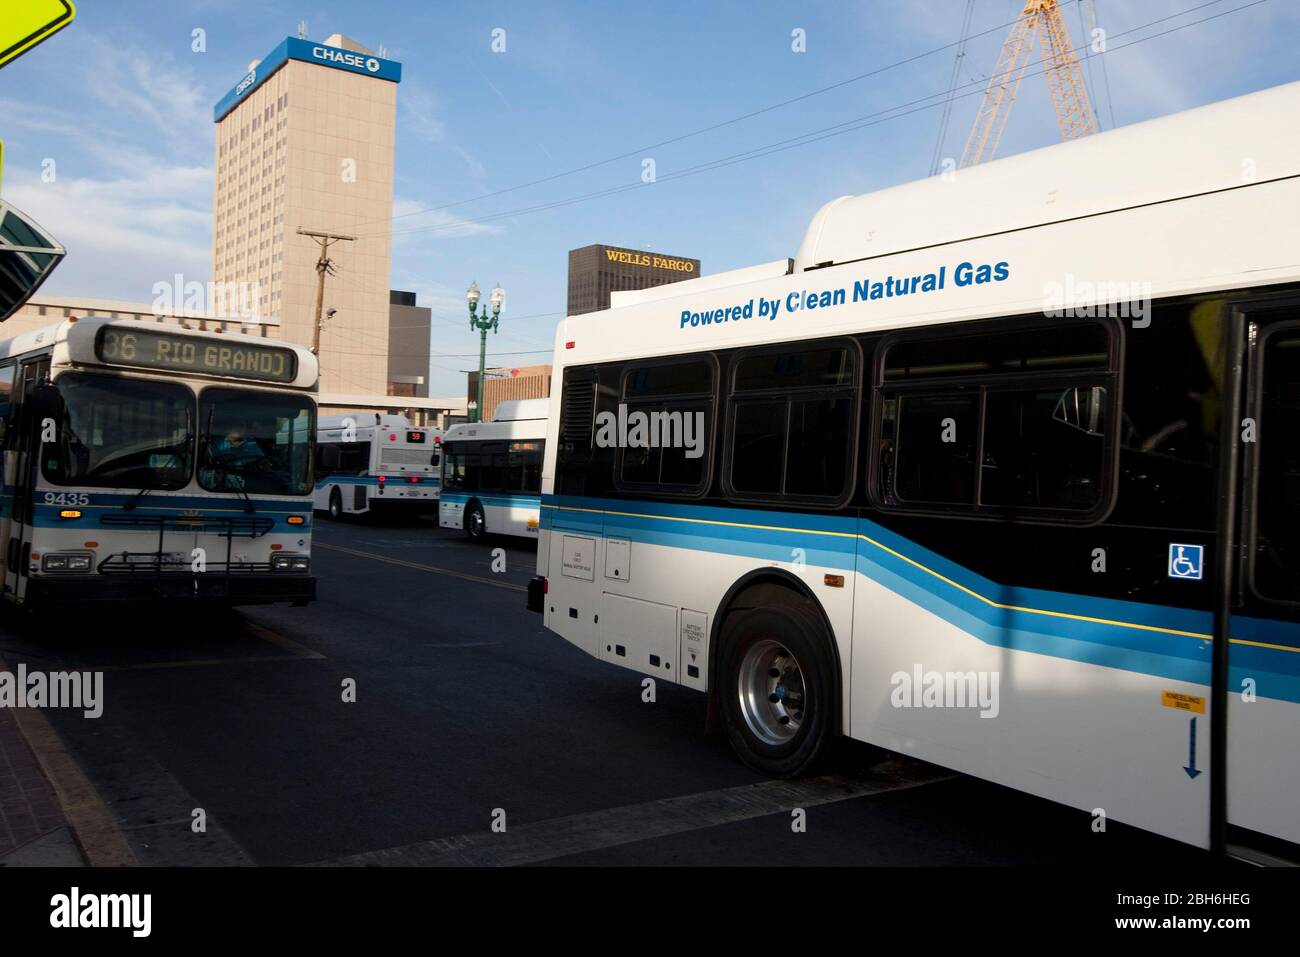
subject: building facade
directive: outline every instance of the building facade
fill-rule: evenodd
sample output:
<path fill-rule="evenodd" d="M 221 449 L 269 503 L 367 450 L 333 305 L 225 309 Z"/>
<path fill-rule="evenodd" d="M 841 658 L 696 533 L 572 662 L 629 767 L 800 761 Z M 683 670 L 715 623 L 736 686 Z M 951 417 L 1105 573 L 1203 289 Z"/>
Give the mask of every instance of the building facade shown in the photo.
<path fill-rule="evenodd" d="M 432 318 L 430 308 L 417 306 L 415 293 L 396 290 L 390 290 L 389 316 L 388 394 L 394 396 L 428 397 L 427 375 L 429 366 Z"/>
<path fill-rule="evenodd" d="M 572 316 L 610 308 L 610 292 L 642 289 L 700 277 L 700 260 L 646 251 L 596 244 L 569 251 L 567 315 Z"/>
<path fill-rule="evenodd" d="M 391 228 L 397 88 L 401 66 L 336 33 L 323 43 L 288 37 L 263 60 L 251 63 L 248 74 L 215 106 L 216 140 L 212 275 L 214 289 L 239 289 L 245 300 L 256 302 L 259 322 L 267 335 L 312 345 L 316 320 L 318 242 L 298 229 L 356 236 L 355 240 L 335 242 L 328 251 L 336 271 L 326 278 L 324 308 L 337 310 L 321 327 L 321 392 L 386 395 L 388 388 Z"/>
<path fill-rule="evenodd" d="M 496 367 L 486 369 L 484 388 L 484 413 L 481 417 L 482 421 L 492 421 L 495 409 L 501 402 L 537 398 L 548 398 L 550 394 L 552 368 L 549 364 L 519 367 Z M 477 403 L 478 371 L 468 373 L 467 406 Z"/>

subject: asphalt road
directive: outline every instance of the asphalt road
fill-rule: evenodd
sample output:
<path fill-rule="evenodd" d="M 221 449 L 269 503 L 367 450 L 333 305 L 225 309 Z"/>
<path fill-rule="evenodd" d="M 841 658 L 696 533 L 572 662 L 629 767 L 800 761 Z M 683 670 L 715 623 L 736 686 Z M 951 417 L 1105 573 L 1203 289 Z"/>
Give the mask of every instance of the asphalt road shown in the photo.
<path fill-rule="evenodd" d="M 63 711 L 47 713 L 139 860 L 147 864 L 535 864 L 539 865 L 716 864 L 1058 865 L 1110 867 L 1122 863 L 1208 863 L 1201 852 L 1112 823 L 1104 834 L 1092 833 L 1089 815 L 849 743 L 839 747 L 821 777 L 801 782 L 767 782 L 736 761 L 721 735 L 706 733 L 704 697 L 660 682 L 655 703 L 643 703 L 639 675 L 594 661 L 551 634 L 525 608 L 524 585 L 533 570 L 533 543 L 504 540 L 478 547 L 426 520 L 402 526 L 319 522 L 313 559 L 320 596 L 310 608 L 258 608 L 197 619 L 190 610 L 152 607 L 41 621 L 9 610 L 0 620 L 0 659 L 34 669 L 104 669 L 106 707 L 98 720 Z M 506 571 L 492 571 L 493 547 L 504 548 Z M 806 830 L 792 830 L 793 808 L 804 808 Z M 204 812 L 206 832 L 194 833 L 194 809 Z M 355 702 L 343 700 L 348 681 L 355 682 Z"/>

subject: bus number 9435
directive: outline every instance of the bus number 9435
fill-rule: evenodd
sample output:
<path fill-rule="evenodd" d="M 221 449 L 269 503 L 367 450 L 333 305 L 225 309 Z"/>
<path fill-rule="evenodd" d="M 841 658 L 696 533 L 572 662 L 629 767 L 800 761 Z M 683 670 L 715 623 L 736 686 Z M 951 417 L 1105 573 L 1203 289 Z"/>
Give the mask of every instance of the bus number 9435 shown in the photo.
<path fill-rule="evenodd" d="M 47 505 L 74 506 L 90 505 L 90 494 L 83 492 L 44 492 L 43 503 Z"/>

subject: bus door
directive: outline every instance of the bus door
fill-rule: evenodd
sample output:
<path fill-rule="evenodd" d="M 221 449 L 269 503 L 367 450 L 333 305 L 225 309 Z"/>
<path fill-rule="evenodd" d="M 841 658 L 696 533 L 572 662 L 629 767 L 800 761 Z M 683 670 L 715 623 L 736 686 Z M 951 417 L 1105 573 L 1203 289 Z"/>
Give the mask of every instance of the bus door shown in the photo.
<path fill-rule="evenodd" d="M 1228 675 L 1227 796 L 1226 823 L 1300 844 L 1300 681 L 1300 300 L 1241 309 L 1246 324 L 1247 386 L 1240 432 L 1242 521 L 1239 536 L 1241 561 L 1235 584 Z M 1249 840 L 1249 836 L 1234 833 L 1228 840 Z"/>
<path fill-rule="evenodd" d="M 27 360 L 19 366 L 13 388 L 13 399 L 18 426 L 7 441 L 5 455 L 6 482 L 12 482 L 7 512 L 9 520 L 4 552 L 4 591 L 21 599 L 25 593 L 33 511 L 33 489 L 37 474 L 42 424 L 30 402 L 25 401 L 39 383 L 48 379 L 50 364 L 48 355 Z"/>

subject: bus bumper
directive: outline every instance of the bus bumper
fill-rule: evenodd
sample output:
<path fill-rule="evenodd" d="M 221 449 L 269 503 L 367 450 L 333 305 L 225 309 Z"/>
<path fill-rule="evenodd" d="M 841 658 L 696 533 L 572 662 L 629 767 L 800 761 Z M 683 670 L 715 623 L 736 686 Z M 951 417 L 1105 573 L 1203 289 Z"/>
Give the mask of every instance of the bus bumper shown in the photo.
<path fill-rule="evenodd" d="M 31 576 L 28 580 L 23 602 L 28 605 L 70 604 L 133 601 L 216 602 L 231 605 L 280 603 L 305 604 L 316 598 L 316 579 L 311 575 L 270 573 L 237 575 L 211 574 L 176 574 L 139 576 L 93 575 L 82 577 Z"/>

